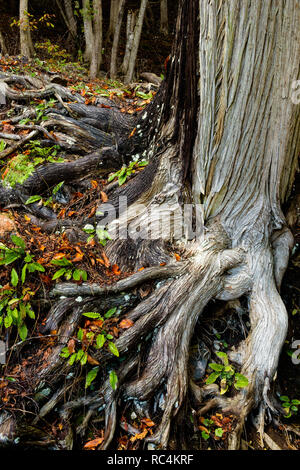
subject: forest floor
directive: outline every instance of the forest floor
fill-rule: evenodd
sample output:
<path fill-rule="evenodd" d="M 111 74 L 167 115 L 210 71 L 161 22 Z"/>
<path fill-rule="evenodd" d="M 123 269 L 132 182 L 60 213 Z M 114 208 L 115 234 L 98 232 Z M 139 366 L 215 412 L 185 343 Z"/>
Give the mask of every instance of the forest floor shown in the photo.
<path fill-rule="evenodd" d="M 74 282 L 80 285 L 85 278 L 99 285 L 109 285 L 132 274 L 121 271 L 117 264 L 112 265 L 104 252 L 102 245 L 95 242 L 93 229 L 89 233 L 89 240 L 72 242 L 63 232 L 46 233 L 32 221 L 30 214 L 15 207 L 0 207 L 0 240 L 9 249 L 22 248 L 22 238 L 26 252 L 30 254 L 27 264 L 35 264 L 27 273 L 13 267 L 14 263 L 2 263 L 0 274 L 0 316 L 7 307 L 8 294 L 14 300 L 8 304 L 15 308 L 18 301 L 12 292 L 19 284 L 22 276 L 22 296 L 18 308 L 27 308 L 26 326 L 7 335 L 10 325 L 2 325 L 1 339 L 9 342 L 7 361 L 0 370 L 0 411 L 6 410 L 11 413 L 36 415 L 54 390 L 47 383 L 37 390 L 33 386 L 36 373 L 47 365 L 47 359 L 57 344 L 57 331 L 54 327 L 48 335 L 43 333 L 51 300 L 49 292 L 69 270 Z M 35 59 L 29 62 L 19 57 L 1 57 L 0 62 L 0 72 L 22 75 L 38 78 L 45 74 L 56 77 L 56 81 L 84 98 L 85 106 L 95 105 L 97 97 L 106 98 L 116 105 L 121 113 L 133 115 L 144 109 L 156 93 L 156 89 L 144 83 L 138 83 L 125 87 L 121 82 L 104 79 L 89 80 L 86 68 L 77 63 L 70 63 L 55 50 L 50 60 Z M 289 332 L 281 355 L 278 373 L 278 398 L 291 401 L 300 399 L 300 384 L 299 365 L 292 363 L 293 342 L 300 339 L 300 281 L 299 277 L 300 259 L 300 227 L 294 229 L 295 245 L 282 288 L 282 294 L 289 316 Z M 82 185 L 72 186 L 67 197 L 60 187 L 51 188 L 47 200 L 37 193 L 33 202 L 47 205 L 61 220 L 87 218 L 92 220 L 99 203 L 107 201 L 106 187 L 112 181 L 118 181 L 109 172 L 104 175 L 97 172 Z M 0 173 L 3 183 L 13 186 L 23 182 L 41 163 L 58 162 L 65 158 L 71 159 L 77 156 L 67 155 L 57 146 L 42 148 L 37 137 L 0 160 Z M 191 426 L 190 415 L 186 417 L 187 425 L 191 430 L 191 450 L 205 449 L 222 450 L 231 428 L 231 419 L 215 412 Z M 119 416 L 118 433 L 112 447 L 119 450 L 143 449 L 145 438 L 155 430 L 156 417 L 139 419 L 135 413 L 128 414 L 125 406 L 123 415 Z M 19 440 L 19 444 L 28 449 L 35 447 L 37 441 L 51 448 L 59 448 L 68 431 L 62 418 L 54 410 L 33 431 L 32 443 Z M 289 418 L 282 418 L 282 425 L 275 427 L 271 424 L 267 430 L 270 440 L 283 449 L 300 449 L 300 435 L 288 431 L 288 424 L 300 428 L 300 418 L 296 404 Z M 226 323 L 215 314 L 215 319 L 208 332 L 215 335 L 214 341 L 218 350 L 224 350 L 235 341 L 234 328 L 227 328 Z M 75 365 L 68 392 L 69 396 L 76 394 L 77 385 L 89 376 L 86 370 L 94 370 L 101 365 L 90 356 L 86 346 L 83 362 Z M 130 322 L 119 318 L 117 310 L 108 306 L 104 322 L 106 334 L 111 341 L 131 326 Z M 66 345 L 70 354 L 78 353 L 75 343 L 81 334 L 86 338 L 103 328 L 103 321 L 87 315 L 82 321 L 76 337 Z M 0 134 L 14 134 L 22 138 L 29 134 L 29 129 L 16 127 L 12 121 L 11 106 L 0 105 Z M 74 443 L 75 448 L 96 449 L 103 440 L 104 423 L 100 420 L 97 426 L 94 421 L 84 442 L 79 436 Z M 33 99 L 30 105 L 35 111 L 35 124 L 47 119 L 47 111 L 55 106 L 55 102 L 45 99 Z M 244 449 L 268 449 L 267 445 L 262 447 L 256 434 L 249 423 L 244 433 Z M 142 288 L 133 290 L 134 295 L 140 299 L 150 294 L 153 288 L 151 282 Z M 197 354 L 191 350 L 191 369 L 201 368 L 203 364 L 197 364 Z M 0 138 L 0 155 L 11 141 Z M 131 177 L 143 169 L 143 165 L 134 167 Z M 31 118 L 24 118 L 23 126 L 32 124 Z M 23 88 L 17 83 L 14 88 L 19 93 Z M 211 317 L 210 304 L 206 310 L 207 317 Z M 295 184 L 293 198 L 300 190 Z M 66 269 L 59 277 L 57 268 Z M 110 104 L 100 104 L 102 108 L 109 108 Z M 222 428 L 222 432 L 217 435 L 214 430 Z M 195 339 L 203 333 L 195 331 Z M 11 233 L 15 234 L 16 238 L 10 238 Z M 175 260 L 181 257 L 174 253 Z M 92 390 L 92 381 L 87 386 Z M 82 416 L 78 414 L 78 421 L 82 420 Z M 23 347 L 18 346 L 23 339 Z"/>

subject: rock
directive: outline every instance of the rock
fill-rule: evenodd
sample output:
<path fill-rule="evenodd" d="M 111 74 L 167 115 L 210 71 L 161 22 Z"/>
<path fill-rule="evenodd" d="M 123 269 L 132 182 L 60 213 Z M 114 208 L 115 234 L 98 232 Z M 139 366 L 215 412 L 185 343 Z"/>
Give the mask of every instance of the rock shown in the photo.
<path fill-rule="evenodd" d="M 16 227 L 12 219 L 5 213 L 0 213 L 0 239 L 5 239 L 11 232 L 15 232 L 16 231 Z"/>
<path fill-rule="evenodd" d="M 144 72 L 140 74 L 141 77 L 145 79 L 149 82 L 152 83 L 157 86 L 160 86 L 162 82 L 162 78 L 158 77 L 156 74 L 148 72 Z"/>

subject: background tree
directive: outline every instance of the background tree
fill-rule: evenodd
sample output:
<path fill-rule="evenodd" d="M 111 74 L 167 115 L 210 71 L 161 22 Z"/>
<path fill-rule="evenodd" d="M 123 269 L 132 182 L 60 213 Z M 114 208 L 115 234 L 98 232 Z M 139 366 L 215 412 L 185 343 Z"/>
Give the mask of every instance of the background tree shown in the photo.
<path fill-rule="evenodd" d="M 103 37 L 102 24 L 102 0 L 93 0 L 92 4 L 89 0 L 83 0 L 83 13 L 84 30 L 86 46 L 85 54 L 85 58 L 90 62 L 90 77 L 95 78 L 99 71 L 102 60 L 102 41 Z"/>
<path fill-rule="evenodd" d="M 166 0 L 161 0 L 160 3 L 160 32 L 165 35 L 168 35 L 169 30 L 168 23 L 168 1 Z"/>
<path fill-rule="evenodd" d="M 34 49 L 31 37 L 30 20 L 28 14 L 28 0 L 20 0 L 19 16 L 20 24 L 20 42 L 21 54 L 29 58 L 34 54 Z"/>
<path fill-rule="evenodd" d="M 1 31 L 0 32 L 0 49 L 2 54 L 7 54 L 7 50 L 5 42 L 4 37 Z"/>
<path fill-rule="evenodd" d="M 128 59 L 128 64 L 123 64 L 123 71 L 125 75 L 124 80 L 126 84 L 130 83 L 133 79 L 134 71 L 136 60 L 138 50 L 140 42 L 141 34 L 148 0 L 141 0 L 141 4 L 139 12 L 137 16 L 136 22 L 134 27 L 134 31 L 132 39 L 132 44 L 128 47 L 131 47 Z"/>

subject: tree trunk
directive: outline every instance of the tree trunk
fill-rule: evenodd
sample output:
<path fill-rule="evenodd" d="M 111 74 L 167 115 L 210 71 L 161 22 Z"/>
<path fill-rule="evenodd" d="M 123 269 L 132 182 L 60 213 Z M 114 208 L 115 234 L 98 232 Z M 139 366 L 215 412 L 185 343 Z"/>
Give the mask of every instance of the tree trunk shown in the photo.
<path fill-rule="evenodd" d="M 2 54 L 7 54 L 7 50 L 5 42 L 4 37 L 1 31 L 0 32 L 0 49 Z"/>
<path fill-rule="evenodd" d="M 141 294 L 138 301 L 125 310 L 125 317 L 130 326 L 114 342 L 123 361 L 115 368 L 119 383 L 113 390 L 108 379 L 97 377 L 99 391 L 85 393 L 61 406 L 70 421 L 73 409 L 84 408 L 87 413 L 81 433 L 94 413 L 105 412 L 105 434 L 100 449 L 106 449 L 112 441 L 116 429 L 118 404 L 123 400 L 141 416 L 156 417 L 156 431 L 147 438 L 161 448 L 167 448 L 172 424 L 188 406 L 193 408 L 194 419 L 217 409 L 230 418 L 234 417 L 228 443 L 230 449 L 238 448 L 246 417 L 253 412 L 255 426 L 264 440 L 264 414 L 279 413 L 280 407 L 272 393 L 276 385 L 276 371 L 288 324 L 287 313 L 280 295 L 280 287 L 294 241 L 281 209 L 292 189 L 300 147 L 300 107 L 294 103 L 295 84 L 300 78 L 300 1 L 265 0 L 230 0 L 226 1 L 181 0 L 172 54 L 167 66 L 166 78 L 155 98 L 134 120 L 112 113 L 108 106 L 116 147 L 102 150 L 101 157 L 113 155 L 113 161 L 128 162 L 132 159 L 148 158 L 149 165 L 125 184 L 111 191 L 108 201 L 99 206 L 96 219 L 101 227 L 107 223 L 109 233 L 118 235 L 106 245 L 106 254 L 112 266 L 116 263 L 123 273 L 134 273 L 116 282 L 105 285 L 59 282 L 51 292 L 52 304 L 44 329 L 57 330 L 61 339 L 48 358 L 48 365 L 35 375 L 36 381 L 64 384 L 66 375 L 59 355 L 78 325 L 83 312 L 102 312 L 108 295 L 114 296 L 127 291 L 135 295 L 138 287 L 151 281 L 152 291 Z M 251 327 L 249 331 L 243 319 L 239 340 L 225 350 L 236 371 L 247 377 L 249 384 L 237 391 L 233 386 L 224 395 L 216 384 L 205 384 L 204 377 L 196 384 L 189 368 L 190 345 L 196 328 L 201 330 L 203 311 L 211 300 L 223 301 L 219 317 L 231 308 L 238 314 L 242 304 L 247 306 Z M 65 395 L 65 385 L 40 409 L 38 420 L 62 401 Z M 97 167 L 97 154 L 76 163 L 76 179 L 81 171 Z M 90 353 L 93 359 L 106 366 L 111 359 L 106 349 L 93 349 Z M 55 184 L 55 172 L 46 167 L 40 174 L 40 184 Z M 20 94 L 0 82 L 1 89 L 14 99 L 24 99 L 24 92 Z M 74 103 L 78 113 L 93 113 L 93 107 Z M 0 197 L 14 203 L 12 192 L 3 188 Z M 212 309 L 206 308 L 205 329 Z M 60 170 L 69 175 L 64 165 Z M 124 210 L 124 198 L 129 209 Z"/>
<path fill-rule="evenodd" d="M 89 0 L 83 0 L 83 10 L 84 30 L 86 46 L 85 55 L 85 59 L 90 62 L 90 77 L 94 79 L 97 75 L 102 61 L 102 34 L 103 36 L 102 27 L 102 0 L 93 0 L 92 6 Z"/>
<path fill-rule="evenodd" d="M 121 0 L 111 0 L 110 3 L 110 20 L 109 27 L 107 35 L 109 39 L 113 36 L 118 20 L 118 15 L 120 7 Z"/>
<path fill-rule="evenodd" d="M 294 105 L 291 96 L 293 84 L 299 77 L 300 41 L 300 4 L 298 0 L 283 3 L 279 0 L 214 2 L 181 1 L 174 50 L 168 66 L 167 81 L 154 105 L 143 113 L 137 127 L 137 137 L 128 150 L 140 154 L 143 147 L 155 167 L 151 187 L 139 192 L 126 220 L 119 216 L 118 225 L 121 231 L 125 226 L 144 227 L 146 219 L 149 227 L 149 207 L 155 207 L 153 218 L 165 220 L 167 206 L 175 219 L 184 203 L 200 204 L 206 231 L 190 244 L 186 241 L 186 252 L 190 265 L 180 279 L 171 283 L 172 306 L 168 308 L 168 294 L 164 293 L 158 308 L 164 320 L 153 343 L 144 373 L 125 390 L 128 396 L 143 400 L 152 395 L 163 382 L 167 382 L 167 400 L 161 426 L 154 439 L 166 446 L 169 434 L 170 418 L 176 414 L 188 390 L 187 361 L 187 346 L 192 336 L 197 319 L 210 298 L 228 301 L 244 296 L 248 298 L 251 332 L 239 347 L 228 352 L 231 359 L 249 380 L 249 386 L 227 400 L 218 394 L 203 408 L 218 407 L 239 417 L 236 432 L 231 435 L 230 448 L 237 448 L 246 416 L 254 408 L 259 410 L 258 427 L 262 433 L 264 412 L 269 405 L 268 393 L 276 375 L 279 356 L 287 331 L 287 313 L 279 294 L 281 283 L 288 261 L 293 238 L 287 226 L 281 207 L 289 195 L 294 178 L 300 147 L 300 107 Z M 107 254 L 124 269 L 128 265 L 133 269 L 163 261 L 161 241 L 154 246 L 145 242 L 143 250 L 137 243 L 125 251 L 126 242 L 116 241 L 108 247 Z M 142 203 L 148 208 L 141 212 L 137 207 Z M 164 237 L 157 231 L 157 240 Z M 173 240 L 174 232 L 166 239 Z"/>
<path fill-rule="evenodd" d="M 112 49 L 111 56 L 110 75 L 112 79 L 116 78 L 117 72 L 117 55 L 119 40 L 122 23 L 123 19 L 124 11 L 126 0 L 121 0 L 119 5 L 119 9 L 117 17 L 117 21 L 115 26 L 113 44 Z"/>
<path fill-rule="evenodd" d="M 125 78 L 124 80 L 126 84 L 130 83 L 133 79 L 134 71 L 138 49 L 139 47 L 144 18 L 148 0 L 142 0 L 137 20 L 135 27 L 133 41 L 129 59 L 128 64 L 128 68 L 126 72 Z"/>
<path fill-rule="evenodd" d="M 28 0 L 20 0 L 20 8 L 19 12 L 20 26 L 20 41 L 21 55 L 31 58 L 34 53 L 34 50 L 32 42 L 31 35 L 28 13 Z"/>
<path fill-rule="evenodd" d="M 166 0 L 161 0 L 160 5 L 160 32 L 164 35 L 168 35 L 168 29 L 169 31 L 168 24 L 168 1 Z"/>
<path fill-rule="evenodd" d="M 77 25 L 75 17 L 73 12 L 72 1 L 73 0 L 64 0 L 65 9 L 66 13 L 67 23 L 68 28 L 74 42 L 77 38 Z"/>
<path fill-rule="evenodd" d="M 125 52 L 122 65 L 121 70 L 124 76 L 127 73 L 128 69 L 129 60 L 132 48 L 134 36 L 134 30 L 136 22 L 136 12 L 131 10 L 129 10 L 127 14 L 126 31 L 126 45 Z"/>

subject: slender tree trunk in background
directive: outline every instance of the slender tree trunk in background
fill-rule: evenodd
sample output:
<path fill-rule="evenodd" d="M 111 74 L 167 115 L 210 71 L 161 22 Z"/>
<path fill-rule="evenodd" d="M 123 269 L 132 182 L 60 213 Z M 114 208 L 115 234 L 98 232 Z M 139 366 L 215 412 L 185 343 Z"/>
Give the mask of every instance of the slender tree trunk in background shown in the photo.
<path fill-rule="evenodd" d="M 7 49 L 5 44 L 4 35 L 3 37 L 1 30 L 0 33 L 0 49 L 1 53 L 5 55 L 6 53 L 7 55 Z"/>
<path fill-rule="evenodd" d="M 119 9 L 118 13 L 117 20 L 114 32 L 113 46 L 112 47 L 111 57 L 110 74 L 111 78 L 115 78 L 117 74 L 117 54 L 120 35 L 121 28 L 124 14 L 124 11 L 126 0 L 120 0 Z"/>
<path fill-rule="evenodd" d="M 110 3 L 110 20 L 109 27 L 107 35 L 108 39 L 109 39 L 113 36 L 116 26 L 118 19 L 119 8 L 120 6 L 121 0 L 111 0 Z"/>
<path fill-rule="evenodd" d="M 19 18 L 20 20 L 20 44 L 21 54 L 29 58 L 34 54 L 34 50 L 32 42 L 28 14 L 27 16 L 28 10 L 28 0 L 20 0 Z"/>
<path fill-rule="evenodd" d="M 169 30 L 168 23 L 168 0 L 161 0 L 160 3 L 160 32 L 165 35 L 168 35 Z"/>
<path fill-rule="evenodd" d="M 67 26 L 70 33 L 74 42 L 76 42 L 77 36 L 77 25 L 73 10 L 72 1 L 73 0 L 64 0 L 67 22 Z"/>
<path fill-rule="evenodd" d="M 130 83 L 133 79 L 137 55 L 140 42 L 141 34 L 143 26 L 144 18 L 148 0 L 141 0 L 141 4 L 137 19 L 136 25 L 135 26 L 133 42 L 131 51 L 128 64 L 128 69 L 125 76 L 124 80 L 126 84 Z"/>
<path fill-rule="evenodd" d="M 90 0 L 83 0 L 83 12 L 82 12 L 84 28 L 85 44 L 86 45 L 84 54 L 84 58 L 87 62 L 91 63 L 92 58 L 93 46 L 93 35 L 92 14 L 92 10 L 90 2 Z"/>
<path fill-rule="evenodd" d="M 136 11 L 129 10 L 127 14 L 126 31 L 126 43 L 125 52 L 122 65 L 121 70 L 124 76 L 127 73 L 130 55 L 132 48 L 134 36 L 134 30 L 136 22 Z"/>
<path fill-rule="evenodd" d="M 92 6 L 90 0 L 83 0 L 83 9 L 84 29 L 86 45 L 85 58 L 90 61 L 90 77 L 95 78 L 99 71 L 102 60 L 102 40 L 103 36 L 102 25 L 102 0 L 93 0 Z"/>

